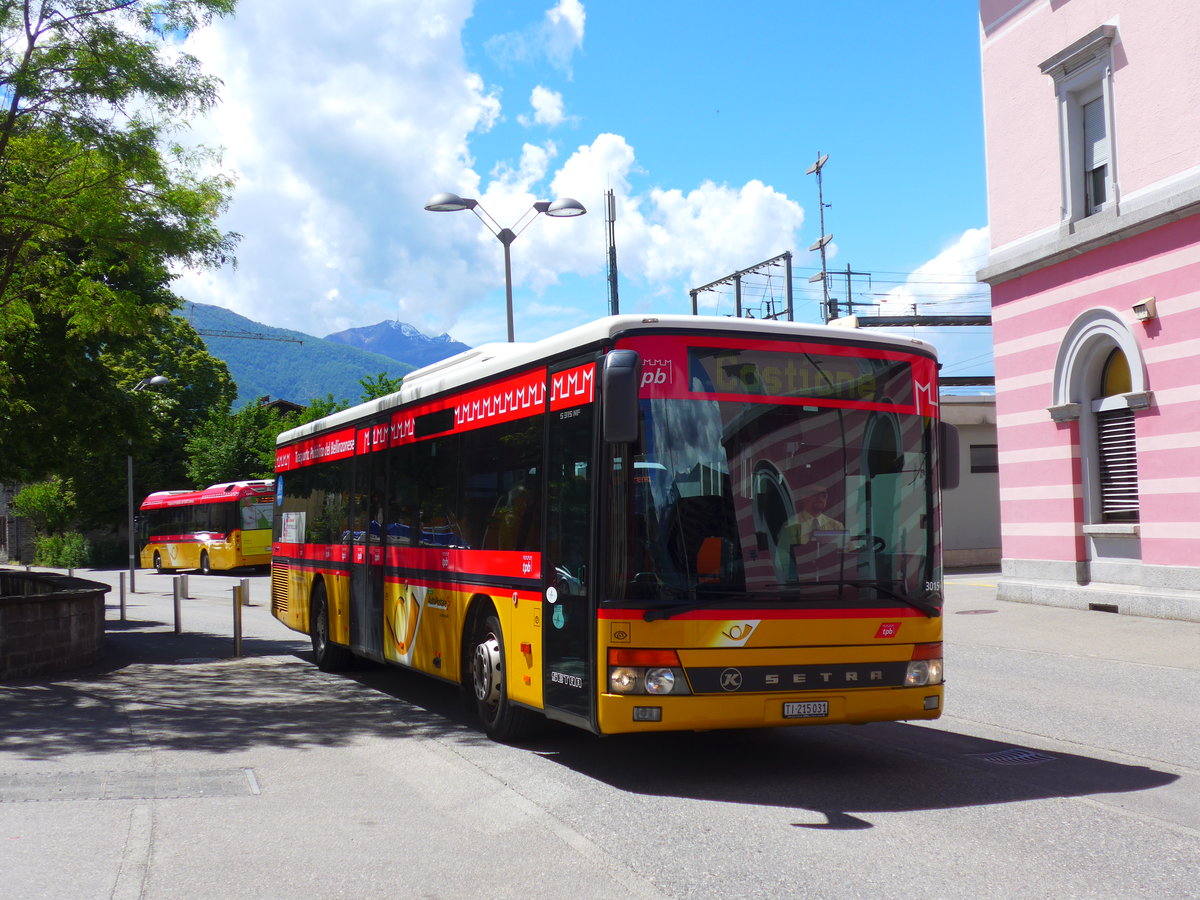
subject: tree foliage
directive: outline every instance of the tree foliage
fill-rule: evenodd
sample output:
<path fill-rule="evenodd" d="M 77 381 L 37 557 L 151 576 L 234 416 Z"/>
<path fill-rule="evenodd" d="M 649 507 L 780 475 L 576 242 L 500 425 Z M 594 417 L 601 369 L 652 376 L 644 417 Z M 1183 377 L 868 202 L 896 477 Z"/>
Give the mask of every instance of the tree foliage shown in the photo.
<path fill-rule="evenodd" d="M 55 475 L 45 481 L 27 485 L 14 495 L 11 502 L 13 512 L 32 521 L 37 532 L 42 535 L 62 534 L 75 517 L 76 509 L 75 491 L 71 482 Z"/>
<path fill-rule="evenodd" d="M 387 372 L 379 372 L 376 376 L 367 375 L 358 381 L 363 390 L 362 401 L 381 398 L 398 391 L 403 381 L 403 377 L 392 378 L 388 376 Z"/>
<path fill-rule="evenodd" d="M 248 405 L 235 413 L 222 413 L 214 409 L 210 414 L 192 433 L 186 444 L 187 474 L 192 486 L 198 488 L 214 484 L 249 479 L 274 477 L 276 438 L 283 431 L 317 419 L 346 407 L 329 395 L 323 399 L 314 399 L 300 412 L 281 414 L 275 408 L 263 405 Z"/>
<path fill-rule="evenodd" d="M 218 81 L 201 73 L 196 60 L 170 46 L 179 35 L 232 12 L 236 0 L 0 0 L 0 422 L 5 428 L 0 479 L 33 480 L 53 471 L 91 468 L 79 504 L 92 514 L 114 505 L 105 483 L 121 484 L 115 467 L 130 449 L 145 468 L 160 465 L 162 479 L 183 479 L 181 439 L 171 429 L 193 427 L 213 403 L 227 410 L 232 388 L 224 365 L 209 357 L 194 331 L 172 325 L 168 313 L 181 302 L 169 289 L 173 267 L 217 265 L 227 262 L 238 237 L 216 227 L 233 183 L 225 174 L 204 174 L 216 157 L 168 144 L 172 131 L 189 116 L 216 102 Z M 174 388 L 160 396 L 131 392 L 140 379 L 153 374 L 170 374 Z M 148 450 L 176 447 L 160 459 Z"/>

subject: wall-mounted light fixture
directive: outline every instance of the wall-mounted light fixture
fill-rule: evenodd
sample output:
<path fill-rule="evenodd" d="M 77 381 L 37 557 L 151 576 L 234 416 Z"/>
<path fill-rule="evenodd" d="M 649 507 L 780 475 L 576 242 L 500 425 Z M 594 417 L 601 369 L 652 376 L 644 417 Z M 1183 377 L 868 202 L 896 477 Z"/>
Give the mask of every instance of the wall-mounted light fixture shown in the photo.
<path fill-rule="evenodd" d="M 1151 296 L 1135 303 L 1132 307 L 1132 310 L 1137 319 L 1141 321 L 1148 321 L 1156 318 L 1157 316 L 1155 296 Z"/>

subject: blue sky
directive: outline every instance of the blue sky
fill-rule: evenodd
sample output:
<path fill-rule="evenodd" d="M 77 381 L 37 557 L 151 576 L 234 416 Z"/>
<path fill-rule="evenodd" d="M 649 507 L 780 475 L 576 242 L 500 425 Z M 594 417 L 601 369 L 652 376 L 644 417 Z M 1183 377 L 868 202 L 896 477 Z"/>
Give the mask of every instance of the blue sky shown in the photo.
<path fill-rule="evenodd" d="M 512 225 L 534 200 L 568 194 L 590 209 L 578 219 L 538 219 L 512 244 L 517 340 L 533 340 L 608 312 L 602 192 L 615 190 L 622 312 L 689 312 L 688 290 L 790 249 L 795 256 L 796 317 L 819 322 L 818 288 L 807 284 L 820 259 L 806 250 L 820 235 L 816 179 L 804 173 L 820 152 L 829 155 L 824 181 L 826 231 L 834 235 L 827 268 L 872 273 L 852 280 L 855 299 L 887 304 L 884 310 L 987 312 L 986 288 L 970 283 L 987 247 L 977 9 L 972 3 L 901 4 L 864 0 L 744 4 L 666 0 L 341 0 L 246 0 L 235 18 L 195 34 L 184 47 L 224 81 L 221 107 L 193 128 L 193 139 L 225 147 L 225 167 L 239 179 L 224 225 L 244 235 L 237 269 L 181 276 L 176 289 L 187 299 L 224 305 L 256 320 L 320 335 L 394 318 L 474 345 L 505 337 L 502 247 L 470 213 L 433 214 L 421 207 L 441 189 L 475 197 L 502 226 Z M 939 346 L 949 374 L 990 374 L 988 330 L 920 330 L 919 335 Z M 783 299 L 782 278 L 745 284 L 748 307 L 765 293 Z M 702 294 L 703 311 L 731 314 L 732 294 Z M 834 296 L 845 297 L 845 276 L 830 283 Z"/>

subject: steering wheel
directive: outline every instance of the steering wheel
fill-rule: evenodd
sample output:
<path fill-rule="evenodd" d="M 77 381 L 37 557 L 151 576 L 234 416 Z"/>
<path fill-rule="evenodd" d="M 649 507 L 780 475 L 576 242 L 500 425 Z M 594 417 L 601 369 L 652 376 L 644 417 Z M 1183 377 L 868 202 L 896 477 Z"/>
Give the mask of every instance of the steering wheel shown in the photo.
<path fill-rule="evenodd" d="M 872 546 L 872 550 L 877 553 L 882 552 L 887 546 L 886 541 L 878 535 L 869 535 L 865 533 L 851 536 L 848 540 L 850 542 L 857 541 L 870 542 Z"/>

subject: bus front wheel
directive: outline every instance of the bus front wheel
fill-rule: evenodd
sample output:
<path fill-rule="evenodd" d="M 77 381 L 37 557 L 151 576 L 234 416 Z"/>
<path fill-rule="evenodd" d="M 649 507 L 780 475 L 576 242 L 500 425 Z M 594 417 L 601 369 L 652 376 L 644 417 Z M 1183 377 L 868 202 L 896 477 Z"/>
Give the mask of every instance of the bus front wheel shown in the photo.
<path fill-rule="evenodd" d="M 165 574 L 167 569 L 163 566 L 161 552 L 155 551 L 153 558 L 153 564 L 155 569 L 158 574 Z"/>
<path fill-rule="evenodd" d="M 528 710 L 514 705 L 508 697 L 506 674 L 506 663 L 502 630 L 497 616 L 492 612 L 481 619 L 473 634 L 470 660 L 472 686 L 479 717 L 487 735 L 494 740 L 504 742 L 519 740 L 529 732 L 533 723 L 533 714 Z"/>
<path fill-rule="evenodd" d="M 200 557 L 200 563 L 199 567 L 201 574 L 206 576 L 210 575 L 212 571 L 209 556 L 207 551 L 202 551 Z"/>
<path fill-rule="evenodd" d="M 348 649 L 331 641 L 328 605 L 326 593 L 323 582 L 317 582 L 313 590 L 310 611 L 310 634 L 314 658 L 319 669 L 326 672 L 336 672 L 348 668 L 352 662 L 352 654 Z"/>

